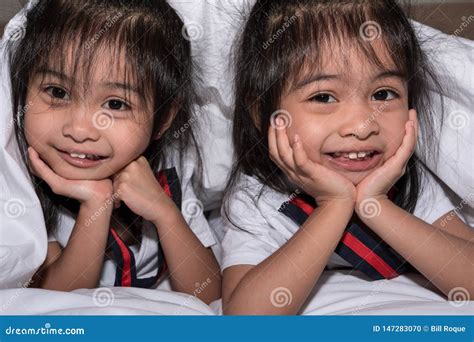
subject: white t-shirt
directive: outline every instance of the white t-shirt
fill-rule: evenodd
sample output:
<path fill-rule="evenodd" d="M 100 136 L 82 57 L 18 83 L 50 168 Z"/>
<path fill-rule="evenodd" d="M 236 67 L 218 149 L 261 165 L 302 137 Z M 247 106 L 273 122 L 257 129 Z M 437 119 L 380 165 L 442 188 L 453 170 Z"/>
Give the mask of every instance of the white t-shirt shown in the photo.
<path fill-rule="evenodd" d="M 256 178 L 246 175 L 241 175 L 236 185 L 235 191 L 228 198 L 228 219 L 225 212 L 225 206 L 223 206 L 221 213 L 223 225 L 222 258 L 221 269 L 236 265 L 244 264 L 257 265 L 275 252 L 291 238 L 299 228 L 295 222 L 278 210 L 284 202 L 290 201 L 289 195 L 278 192 L 265 186 Z M 414 211 L 414 215 L 431 224 L 443 215 L 456 208 L 452 198 L 431 175 L 427 174 L 422 183 L 423 189 Z M 353 266 L 337 254 L 333 252 L 326 267 L 330 269 Z M 261 187 L 265 187 L 260 197 Z"/>
<path fill-rule="evenodd" d="M 180 182 L 182 195 L 181 210 L 183 216 L 191 229 L 200 241 L 206 247 L 210 247 L 216 243 L 214 236 L 203 213 L 201 202 L 197 199 L 191 181 L 195 167 L 195 161 L 190 153 L 187 154 L 183 167 L 180 164 L 177 151 L 173 151 L 169 162 L 159 169 L 175 168 Z M 142 234 L 141 243 L 129 246 L 134 255 L 137 274 L 137 278 L 141 279 L 156 276 L 158 268 L 158 261 L 157 257 L 158 251 L 158 237 L 156 227 L 150 223 L 146 222 L 142 228 Z M 48 236 L 48 241 L 57 241 L 63 249 L 67 244 L 74 227 L 75 221 L 71 213 L 64 209 L 61 213 L 59 224 L 57 229 Z M 100 286 L 114 286 L 116 271 L 116 265 L 114 261 L 107 258 L 104 261 L 100 282 Z M 152 286 L 156 287 L 159 283 Z"/>

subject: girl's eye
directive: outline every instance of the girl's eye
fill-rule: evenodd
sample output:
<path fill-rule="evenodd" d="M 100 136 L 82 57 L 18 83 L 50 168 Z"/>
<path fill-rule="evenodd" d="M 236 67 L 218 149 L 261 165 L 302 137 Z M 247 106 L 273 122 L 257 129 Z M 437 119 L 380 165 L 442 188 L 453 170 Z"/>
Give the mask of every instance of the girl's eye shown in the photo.
<path fill-rule="evenodd" d="M 67 92 L 63 89 L 59 87 L 55 86 L 49 86 L 46 88 L 46 92 L 53 98 L 56 99 L 65 100 L 69 100 L 69 96 Z"/>
<path fill-rule="evenodd" d="M 115 100 L 110 100 L 106 102 L 106 106 L 111 110 L 118 110 L 118 111 L 122 110 L 126 110 L 130 109 L 130 106 L 126 103 L 124 101 L 113 99 Z"/>
<path fill-rule="evenodd" d="M 317 94 L 310 99 L 311 101 L 323 103 L 332 103 L 336 102 L 336 100 L 332 95 L 325 93 L 319 93 L 321 94 Z"/>
<path fill-rule="evenodd" d="M 373 94 L 371 99 L 377 101 L 382 101 L 391 100 L 397 98 L 398 98 L 398 94 L 393 91 L 385 89 L 384 90 L 380 90 Z"/>

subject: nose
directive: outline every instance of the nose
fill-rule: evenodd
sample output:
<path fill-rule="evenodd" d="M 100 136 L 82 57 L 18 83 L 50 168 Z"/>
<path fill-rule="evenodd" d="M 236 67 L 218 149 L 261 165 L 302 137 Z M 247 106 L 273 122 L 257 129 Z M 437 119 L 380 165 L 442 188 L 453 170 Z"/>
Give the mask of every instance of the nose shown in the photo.
<path fill-rule="evenodd" d="M 343 137 L 350 136 L 354 136 L 361 140 L 366 140 L 372 135 L 378 135 L 380 128 L 377 119 L 378 115 L 382 113 L 373 110 L 370 106 L 362 104 L 353 104 L 343 112 L 344 117 L 343 122 L 339 129 L 339 134 Z"/>
<path fill-rule="evenodd" d="M 100 133 L 93 123 L 93 113 L 89 113 L 85 108 L 75 108 L 65 115 L 69 116 L 63 126 L 62 132 L 64 136 L 73 139 L 76 143 L 80 143 L 84 142 L 88 140 L 95 141 L 100 138 Z"/>

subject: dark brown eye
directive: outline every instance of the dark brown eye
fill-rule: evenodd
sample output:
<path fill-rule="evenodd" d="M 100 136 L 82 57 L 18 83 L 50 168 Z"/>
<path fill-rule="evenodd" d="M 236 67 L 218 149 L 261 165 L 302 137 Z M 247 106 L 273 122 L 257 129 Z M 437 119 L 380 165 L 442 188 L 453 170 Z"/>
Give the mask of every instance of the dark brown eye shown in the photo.
<path fill-rule="evenodd" d="M 126 110 L 130 108 L 130 106 L 126 103 L 123 101 L 115 99 L 107 101 L 107 105 L 108 109 L 113 110 L 121 111 L 122 110 Z"/>
<path fill-rule="evenodd" d="M 378 101 L 382 101 L 391 100 L 398 97 L 398 95 L 394 92 L 390 90 L 380 90 L 378 91 L 372 95 L 372 99 Z"/>
<path fill-rule="evenodd" d="M 51 86 L 46 88 L 47 93 L 52 97 L 56 99 L 60 99 L 63 100 L 67 99 L 68 95 L 67 91 L 59 87 L 53 86 Z"/>
<path fill-rule="evenodd" d="M 329 103 L 336 102 L 335 98 L 331 95 L 326 93 L 322 93 L 316 95 L 311 98 L 311 101 L 323 103 Z"/>

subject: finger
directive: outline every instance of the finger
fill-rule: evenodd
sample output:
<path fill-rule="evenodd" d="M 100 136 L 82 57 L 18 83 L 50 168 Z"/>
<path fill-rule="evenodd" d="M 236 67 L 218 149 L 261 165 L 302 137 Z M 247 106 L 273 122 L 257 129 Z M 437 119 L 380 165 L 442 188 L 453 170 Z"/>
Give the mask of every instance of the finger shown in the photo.
<path fill-rule="evenodd" d="M 61 182 L 62 184 L 63 179 L 53 172 L 49 166 L 40 158 L 38 153 L 31 147 L 28 147 L 28 152 L 31 163 L 32 168 L 37 176 L 41 178 L 46 181 L 51 188 L 54 189 L 60 188 Z"/>
<path fill-rule="evenodd" d="M 114 205 L 114 209 L 116 209 L 120 207 L 122 199 L 121 198 L 121 193 L 118 189 L 120 183 L 119 182 L 114 180 L 113 183 L 113 191 Z M 118 175 L 113 175 L 116 176 Z"/>
<path fill-rule="evenodd" d="M 310 177 L 313 171 L 314 171 L 313 164 L 309 159 L 305 150 L 302 144 L 301 139 L 298 134 L 295 134 L 293 138 L 293 146 L 292 144 L 293 152 L 294 163 L 296 168 L 306 175 Z"/>
<path fill-rule="evenodd" d="M 294 165 L 293 152 L 292 148 L 290 147 L 289 140 L 287 133 L 286 128 L 276 129 L 276 144 L 278 152 L 279 157 L 286 167 L 293 171 L 295 167 Z"/>
<path fill-rule="evenodd" d="M 276 142 L 276 129 L 270 125 L 268 133 L 268 141 L 270 156 L 271 158 L 278 167 L 282 169 L 284 168 L 284 163 L 282 162 L 278 153 L 278 150 Z"/>
<path fill-rule="evenodd" d="M 415 139 L 416 141 L 418 137 L 419 129 L 418 122 L 417 113 L 415 109 L 411 109 L 409 112 L 409 119 L 415 123 L 414 128 L 415 126 Z"/>
<path fill-rule="evenodd" d="M 409 120 L 405 125 L 405 135 L 400 146 L 395 155 L 396 162 L 399 168 L 404 168 L 408 160 L 414 152 L 416 145 L 416 127 L 415 129 L 416 121 Z"/>

